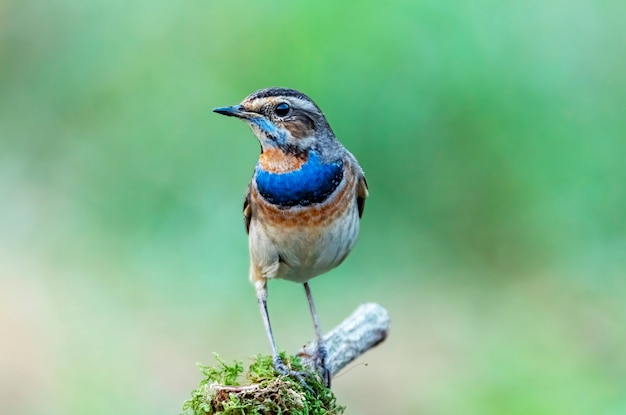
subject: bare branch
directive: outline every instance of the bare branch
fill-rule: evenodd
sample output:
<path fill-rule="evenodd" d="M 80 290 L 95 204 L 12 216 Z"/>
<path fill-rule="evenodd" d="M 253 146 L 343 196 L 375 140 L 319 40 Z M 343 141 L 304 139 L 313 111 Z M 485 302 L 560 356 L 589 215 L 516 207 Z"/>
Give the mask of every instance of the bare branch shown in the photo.
<path fill-rule="evenodd" d="M 333 376 L 344 367 L 358 357 L 385 340 L 389 329 L 389 316 L 387 310 L 374 302 L 361 305 L 339 325 L 323 337 L 328 353 L 327 366 Z M 317 341 L 312 341 L 302 348 L 298 354 L 305 365 L 312 368 L 316 367 L 315 357 L 317 350 Z"/>

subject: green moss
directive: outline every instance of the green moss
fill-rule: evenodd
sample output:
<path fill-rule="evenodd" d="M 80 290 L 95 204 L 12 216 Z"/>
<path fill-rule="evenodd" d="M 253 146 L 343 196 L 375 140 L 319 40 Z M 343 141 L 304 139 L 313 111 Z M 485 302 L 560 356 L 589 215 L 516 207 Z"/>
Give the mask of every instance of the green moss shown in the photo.
<path fill-rule="evenodd" d="M 335 396 L 330 389 L 326 388 L 316 375 L 307 376 L 306 380 L 310 390 L 304 387 L 298 380 L 288 376 L 281 376 L 274 371 L 271 356 L 255 356 L 245 374 L 242 362 L 236 361 L 229 365 L 216 354 L 217 366 L 209 367 L 198 364 L 204 376 L 199 385 L 192 393 L 192 397 L 184 403 L 182 415 L 255 415 L 286 414 L 303 415 L 307 414 L 320 415 L 343 414 L 344 407 L 337 405 Z M 283 360 L 287 366 L 296 371 L 306 371 L 297 356 L 288 357 L 282 354 Z"/>

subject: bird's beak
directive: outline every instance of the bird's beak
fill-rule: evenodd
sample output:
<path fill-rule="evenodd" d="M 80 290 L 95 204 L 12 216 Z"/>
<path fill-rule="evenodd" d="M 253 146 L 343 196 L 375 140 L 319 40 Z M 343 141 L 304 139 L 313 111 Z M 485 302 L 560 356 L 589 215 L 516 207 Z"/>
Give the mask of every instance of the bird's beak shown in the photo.
<path fill-rule="evenodd" d="M 246 119 L 250 117 L 251 113 L 246 111 L 242 105 L 233 105 L 235 106 L 224 107 L 220 107 L 213 109 L 213 112 L 227 116 L 231 116 L 239 118 Z"/>

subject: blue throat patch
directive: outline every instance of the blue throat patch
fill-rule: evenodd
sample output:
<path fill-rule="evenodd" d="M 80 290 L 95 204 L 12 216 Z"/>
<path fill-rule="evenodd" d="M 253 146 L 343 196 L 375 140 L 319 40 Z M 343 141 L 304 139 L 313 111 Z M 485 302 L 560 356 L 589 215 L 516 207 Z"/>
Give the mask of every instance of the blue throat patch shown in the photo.
<path fill-rule="evenodd" d="M 342 160 L 326 164 L 321 162 L 316 152 L 311 151 L 307 160 L 300 169 L 286 173 L 274 173 L 263 170 L 257 163 L 255 178 L 259 192 L 267 201 L 273 204 L 286 207 L 297 206 L 307 206 L 322 202 L 338 187 L 343 177 L 343 164 Z"/>
<path fill-rule="evenodd" d="M 286 135 L 285 131 L 278 128 L 275 124 L 263 117 L 259 116 L 255 116 L 248 121 L 252 123 L 259 127 L 265 134 L 273 139 L 280 144 L 284 143 L 286 139 Z"/>

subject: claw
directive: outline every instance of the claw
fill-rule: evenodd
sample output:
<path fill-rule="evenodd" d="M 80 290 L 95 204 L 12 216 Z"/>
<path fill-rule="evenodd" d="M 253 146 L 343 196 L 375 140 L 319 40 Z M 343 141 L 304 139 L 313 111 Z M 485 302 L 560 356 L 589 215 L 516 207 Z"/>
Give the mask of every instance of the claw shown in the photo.
<path fill-rule="evenodd" d="M 277 355 L 273 357 L 273 365 L 275 370 L 280 374 L 284 376 L 290 376 L 296 378 L 302 386 L 312 394 L 316 395 L 315 391 L 305 382 L 304 376 L 308 376 L 311 375 L 307 372 L 300 372 L 292 370 L 285 365 L 280 356 Z"/>
<path fill-rule="evenodd" d="M 331 383 L 331 375 L 330 371 L 327 366 L 327 350 L 324 344 L 322 343 L 318 346 L 317 353 L 317 359 L 316 363 L 326 387 L 330 389 Z"/>

